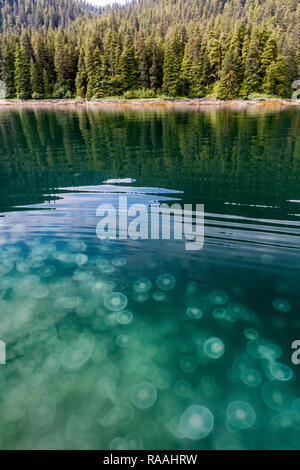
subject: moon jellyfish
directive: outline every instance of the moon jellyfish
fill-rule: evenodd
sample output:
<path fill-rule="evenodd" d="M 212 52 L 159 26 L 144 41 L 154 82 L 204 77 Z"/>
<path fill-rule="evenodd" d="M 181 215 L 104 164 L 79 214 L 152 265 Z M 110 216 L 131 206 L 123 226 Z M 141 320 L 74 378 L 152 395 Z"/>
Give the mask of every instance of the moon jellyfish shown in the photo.
<path fill-rule="evenodd" d="M 276 299 L 272 302 L 273 308 L 281 312 L 289 312 L 291 308 L 290 302 L 284 299 Z"/>
<path fill-rule="evenodd" d="M 196 307 L 188 307 L 186 311 L 187 316 L 192 319 L 199 319 L 203 316 L 203 312 L 200 308 Z"/>
<path fill-rule="evenodd" d="M 126 440 L 130 449 L 133 450 L 138 450 L 142 449 L 143 445 L 143 439 L 141 435 L 137 433 L 133 432 L 126 436 Z"/>
<path fill-rule="evenodd" d="M 0 290 L 6 290 L 11 288 L 14 287 L 15 283 L 15 278 L 14 278 L 10 276 L 7 276 L 0 278 Z"/>
<path fill-rule="evenodd" d="M 43 365 L 43 369 L 47 374 L 51 375 L 56 373 L 60 367 L 60 357 L 58 353 L 53 353 L 47 357 Z"/>
<path fill-rule="evenodd" d="M 38 272 L 41 277 L 46 278 L 53 276 L 56 270 L 55 266 L 51 265 L 45 265 L 40 268 Z"/>
<path fill-rule="evenodd" d="M 257 331 L 255 329 L 249 328 L 244 330 L 244 334 L 247 339 L 251 341 L 257 339 L 258 335 Z"/>
<path fill-rule="evenodd" d="M 230 423 L 235 427 L 239 429 L 247 429 L 253 426 L 256 420 L 256 414 L 254 410 L 250 404 L 246 402 L 242 401 L 234 401 L 229 404 L 226 412 L 227 418 Z"/>
<path fill-rule="evenodd" d="M 161 292 L 155 292 L 153 295 L 153 299 L 156 301 L 160 302 L 165 300 L 166 298 L 166 297 L 165 293 Z"/>
<path fill-rule="evenodd" d="M 104 300 L 104 304 L 106 308 L 112 311 L 118 311 L 123 310 L 126 308 L 127 304 L 127 298 L 123 293 L 117 292 L 113 292 L 105 296 Z"/>
<path fill-rule="evenodd" d="M 174 276 L 170 274 L 161 274 L 156 280 L 157 285 L 162 291 L 166 291 L 170 290 L 174 288 L 176 284 L 176 280 Z"/>
<path fill-rule="evenodd" d="M 113 266 L 117 267 L 121 267 L 126 265 L 127 261 L 125 258 L 121 257 L 117 258 L 116 258 L 112 260 L 112 262 Z"/>
<path fill-rule="evenodd" d="M 30 269 L 29 268 L 28 264 L 25 262 L 17 262 L 16 264 L 16 268 L 18 272 L 23 273 L 28 273 Z"/>
<path fill-rule="evenodd" d="M 286 381 L 290 380 L 293 376 L 293 372 L 291 368 L 285 364 L 279 363 L 275 361 L 270 361 L 266 366 L 268 378 L 277 380 L 282 381 Z"/>
<path fill-rule="evenodd" d="M 219 307 L 217 308 L 215 308 L 212 313 L 213 317 L 218 320 L 225 320 L 226 310 L 225 308 Z"/>
<path fill-rule="evenodd" d="M 87 263 L 88 261 L 88 256 L 84 254 L 80 253 L 78 253 L 74 255 L 74 259 L 75 263 L 79 266 L 81 266 Z"/>
<path fill-rule="evenodd" d="M 212 303 L 219 305 L 224 304 L 228 301 L 228 295 L 225 293 L 221 291 L 214 291 L 209 294 L 209 297 Z"/>
<path fill-rule="evenodd" d="M 187 381 L 183 379 L 179 379 L 175 384 L 175 391 L 178 396 L 185 397 L 189 396 L 191 392 L 191 384 Z"/>
<path fill-rule="evenodd" d="M 264 383 L 262 387 L 262 396 L 265 403 L 272 409 L 276 411 L 282 411 L 289 410 L 292 406 L 293 400 L 294 398 L 293 393 L 286 383 L 276 381 L 272 380 L 274 381 L 269 381 Z"/>
<path fill-rule="evenodd" d="M 133 289 L 137 292 L 139 293 L 142 292 L 147 292 L 151 289 L 152 285 L 151 281 L 148 279 L 140 279 L 136 281 L 135 281 L 133 285 Z"/>
<path fill-rule="evenodd" d="M 228 304 L 227 309 L 230 314 L 236 318 L 238 318 L 246 320 L 248 319 L 248 314 L 247 310 L 244 306 L 240 304 L 235 302 L 232 302 Z"/>
<path fill-rule="evenodd" d="M 118 313 L 118 322 L 123 325 L 127 325 L 131 323 L 133 319 L 133 314 L 128 310 L 123 310 Z"/>
<path fill-rule="evenodd" d="M 121 437 L 116 437 L 110 442 L 109 449 L 112 450 L 128 450 L 128 444 L 126 440 L 127 439 L 125 439 Z"/>
<path fill-rule="evenodd" d="M 144 381 L 135 385 L 132 390 L 131 397 L 132 403 L 138 408 L 143 409 L 147 409 L 153 406 L 156 401 L 157 397 L 157 392 L 155 387 L 149 382 Z"/>
<path fill-rule="evenodd" d="M 31 422 L 36 426 L 43 427 L 51 425 L 56 411 L 56 402 L 49 398 L 45 397 L 39 401 L 34 401 L 31 406 L 29 410 L 29 417 Z"/>
<path fill-rule="evenodd" d="M 197 405 L 192 405 L 181 416 L 179 425 L 179 429 L 184 436 L 192 440 L 199 440 L 204 438 L 212 431 L 214 424 L 214 419 L 213 415 L 209 409 L 203 406 Z"/>
<path fill-rule="evenodd" d="M 255 387 L 259 386 L 262 380 L 261 375 L 256 369 L 246 369 L 242 371 L 241 376 L 241 381 L 246 385 L 251 387 Z"/>
<path fill-rule="evenodd" d="M 35 275 L 28 275 L 20 279 L 16 279 L 15 281 L 14 290 L 19 293 L 27 293 L 27 291 L 31 291 L 37 287 L 40 281 L 40 280 L 39 276 Z"/>
<path fill-rule="evenodd" d="M 204 344 L 203 347 L 204 353 L 209 357 L 213 359 L 218 359 L 223 356 L 225 351 L 225 347 L 223 342 L 220 338 L 214 337 L 210 337 L 212 338 L 207 339 Z"/>
<path fill-rule="evenodd" d="M 44 298 L 48 296 L 49 294 L 49 290 L 47 286 L 45 285 L 39 285 L 34 289 L 33 294 L 33 296 L 38 299 Z"/>
<path fill-rule="evenodd" d="M 79 305 L 81 301 L 81 298 L 77 297 L 60 297 L 55 301 L 55 305 L 58 307 L 63 308 L 67 310 L 72 310 L 76 309 Z"/>
<path fill-rule="evenodd" d="M 263 339 L 255 339 L 257 340 L 249 341 L 247 344 L 247 350 L 248 354 L 255 358 L 260 359 L 264 359 L 271 360 L 280 357 L 280 356 L 282 352 L 280 347 L 275 344 Z"/>
<path fill-rule="evenodd" d="M 92 354 L 94 348 L 94 344 L 88 337 L 82 336 L 75 342 L 66 348 L 63 352 L 61 358 L 61 362 L 62 366 L 66 369 L 71 370 L 79 369 L 84 364 L 88 361 Z"/>
<path fill-rule="evenodd" d="M 133 406 L 127 403 L 121 403 L 120 405 L 116 406 L 110 410 L 101 418 L 100 423 L 102 426 L 107 427 L 114 426 L 120 424 L 124 424 L 130 422 L 134 417 L 134 411 Z"/>
<path fill-rule="evenodd" d="M 180 361 L 180 367 L 184 372 L 189 373 L 194 373 L 197 368 L 197 361 L 191 356 L 184 356 Z"/>
<path fill-rule="evenodd" d="M 131 338 L 127 335 L 119 335 L 116 339 L 116 343 L 121 347 L 125 348 L 129 348 L 131 344 Z"/>
<path fill-rule="evenodd" d="M 141 293 L 135 292 L 132 297 L 137 302 L 142 303 L 147 301 L 149 297 L 149 294 L 146 292 L 139 292 Z"/>

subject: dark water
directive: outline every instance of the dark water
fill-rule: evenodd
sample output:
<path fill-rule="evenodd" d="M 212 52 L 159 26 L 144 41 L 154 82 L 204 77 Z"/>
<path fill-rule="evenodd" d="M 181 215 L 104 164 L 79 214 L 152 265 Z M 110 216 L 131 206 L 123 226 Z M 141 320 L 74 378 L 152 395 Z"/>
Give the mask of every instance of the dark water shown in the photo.
<path fill-rule="evenodd" d="M 183 449 L 299 449 L 300 409 L 299 366 L 292 364 L 292 342 L 299 338 L 300 184 L 300 113 L 294 110 L 275 111 L 254 108 L 244 111 L 209 109 L 201 112 L 189 110 L 0 110 L 0 339 L 6 343 L 6 364 L 0 365 L 0 448 Z M 130 203 L 156 204 L 176 202 L 205 205 L 205 244 L 201 251 L 186 251 L 181 240 L 130 240 L 100 241 L 96 235 L 96 209 L 102 202 L 116 205 L 120 194 L 127 196 Z M 114 292 L 122 293 L 125 311 L 109 308 L 108 302 Z M 171 280 L 168 291 L 162 283 L 164 278 Z"/>

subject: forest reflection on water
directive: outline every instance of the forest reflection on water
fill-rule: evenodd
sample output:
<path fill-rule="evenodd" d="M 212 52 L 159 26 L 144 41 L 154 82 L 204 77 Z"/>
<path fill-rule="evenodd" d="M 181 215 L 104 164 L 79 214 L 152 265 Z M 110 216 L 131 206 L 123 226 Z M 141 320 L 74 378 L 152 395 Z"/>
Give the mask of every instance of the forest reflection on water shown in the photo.
<path fill-rule="evenodd" d="M 300 139 L 299 112 L 293 109 L 276 110 L 253 108 L 238 110 L 212 108 L 199 111 L 188 109 L 40 109 L 1 109 L 0 120 L 0 338 L 7 342 L 7 364 L 0 369 L 1 448 L 205 448 L 299 448 L 298 432 L 300 423 L 298 369 L 291 362 L 291 344 L 299 332 L 299 293 Z M 131 240 L 102 243 L 96 237 L 96 208 L 102 202 L 116 203 L 119 194 L 127 194 L 129 201 L 147 204 L 173 201 L 205 205 L 205 246 L 200 252 L 186 252 L 179 240 Z M 108 302 L 111 294 L 121 292 L 128 303 L 122 312 L 110 310 Z M 174 285 L 166 292 L 161 281 L 167 273 Z"/>

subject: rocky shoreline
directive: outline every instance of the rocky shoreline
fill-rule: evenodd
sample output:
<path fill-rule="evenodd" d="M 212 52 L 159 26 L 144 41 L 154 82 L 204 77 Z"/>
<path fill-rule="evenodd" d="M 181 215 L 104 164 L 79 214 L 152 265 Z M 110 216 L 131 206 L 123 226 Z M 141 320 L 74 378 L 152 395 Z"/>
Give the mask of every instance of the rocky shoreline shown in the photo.
<path fill-rule="evenodd" d="M 193 107 L 212 106 L 234 106 L 238 107 L 257 106 L 300 106 L 300 100 L 296 102 L 289 99 L 265 99 L 263 98 L 251 100 L 231 100 L 225 101 L 205 98 L 189 99 L 140 99 L 136 100 L 116 99 L 108 99 L 95 100 L 73 99 L 59 99 L 29 100 L 0 100 L 0 107 L 39 106 L 85 106 L 89 107 L 94 106 L 120 106 L 143 107 L 151 106 L 166 107 L 176 107 L 189 106 Z"/>

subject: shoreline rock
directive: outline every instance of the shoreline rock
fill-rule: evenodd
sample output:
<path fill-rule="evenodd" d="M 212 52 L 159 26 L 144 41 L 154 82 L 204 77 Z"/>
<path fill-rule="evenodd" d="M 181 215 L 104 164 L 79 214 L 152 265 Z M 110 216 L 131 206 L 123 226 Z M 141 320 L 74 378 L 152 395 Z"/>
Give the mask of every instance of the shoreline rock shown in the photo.
<path fill-rule="evenodd" d="M 20 100 L 0 100 L 0 108 L 7 107 L 17 107 L 22 106 L 26 107 L 47 106 L 85 106 L 89 107 L 94 106 L 129 106 L 136 107 L 140 106 L 149 107 L 153 106 L 164 107 L 179 107 L 190 106 L 194 107 L 211 106 L 235 106 L 239 107 L 256 106 L 300 106 L 300 100 L 296 102 L 289 99 L 268 99 L 260 98 L 252 100 L 226 100 L 228 101 L 217 100 L 206 98 L 184 99 L 140 99 L 136 100 L 116 99 L 111 99 L 110 98 L 98 100 L 70 99 Z"/>

